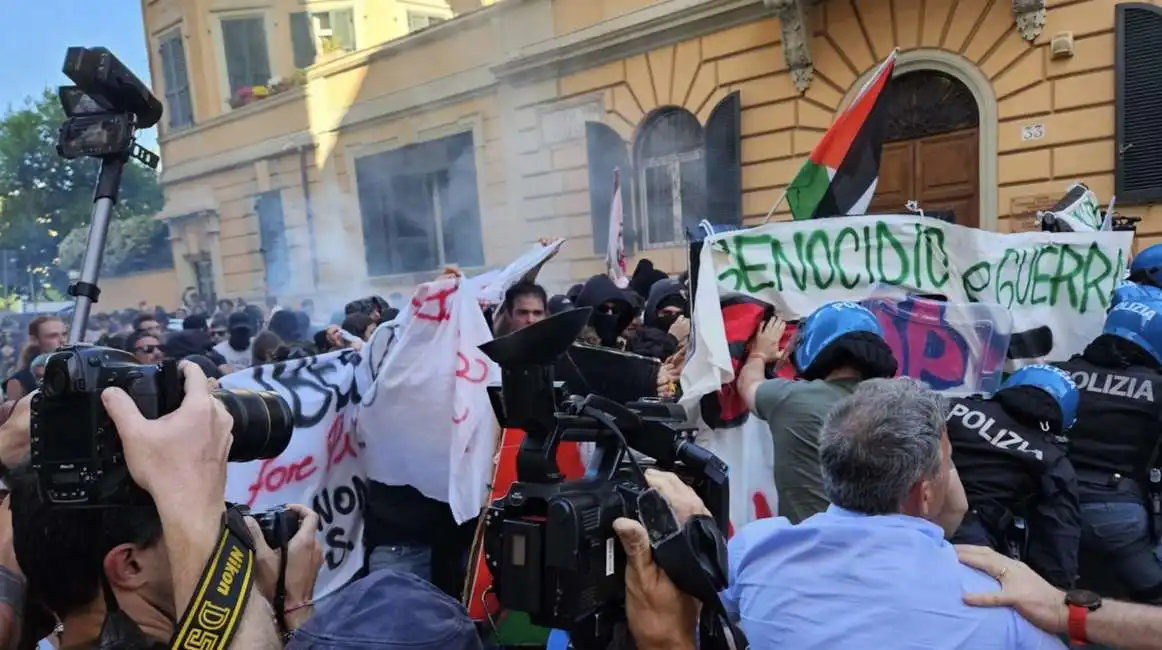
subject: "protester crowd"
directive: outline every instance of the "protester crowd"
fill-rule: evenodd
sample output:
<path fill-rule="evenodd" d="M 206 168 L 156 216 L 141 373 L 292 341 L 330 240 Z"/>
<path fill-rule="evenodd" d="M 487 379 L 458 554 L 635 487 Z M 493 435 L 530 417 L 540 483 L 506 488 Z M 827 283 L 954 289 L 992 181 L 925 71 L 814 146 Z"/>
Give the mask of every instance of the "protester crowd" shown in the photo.
<path fill-rule="evenodd" d="M 1103 333 L 1066 363 L 1026 366 L 1009 376 L 995 394 L 949 399 L 910 378 L 896 378 L 898 363 L 875 316 L 856 303 L 828 303 L 797 324 L 769 319 L 738 352 L 737 391 L 750 411 L 768 425 L 773 443 L 779 515 L 735 530 L 728 547 L 729 585 L 720 598 L 755 649 L 922 648 L 1060 648 L 1064 639 L 1125 648 L 1162 648 L 1162 599 L 1162 463 L 1159 459 L 1162 371 L 1162 244 L 1135 257 L 1129 282 L 1116 292 Z M 210 393 L 215 380 L 238 370 L 350 348 L 359 353 L 381 324 L 393 322 L 407 306 L 373 296 L 355 300 L 321 322 L 309 300 L 294 308 L 270 299 L 262 306 L 227 300 L 170 314 L 158 309 L 94 315 L 88 341 L 122 350 L 140 364 L 184 360 L 185 398 L 176 412 L 147 421 L 123 391 L 109 388 L 101 398 L 119 433 L 131 477 L 153 498 L 151 507 L 58 511 L 47 504 L 28 465 L 29 397 L 37 388 L 47 357 L 66 342 L 66 324 L 53 314 L 28 320 L 25 341 L 4 384 L 6 420 L 0 428 L 0 459 L 8 492 L 0 509 L 0 648 L 167 648 L 216 543 L 225 514 L 226 454 L 230 444 L 231 419 Z M 365 567 L 350 584 L 316 604 L 312 598 L 322 560 L 318 515 L 306 506 L 287 505 L 300 521 L 298 530 L 282 548 L 270 549 L 254 518 L 246 519 L 257 557 L 254 589 L 240 617 L 232 647 L 470 649 L 494 645 L 492 625 L 472 622 L 460 602 L 477 520 L 457 524 L 448 504 L 428 497 L 412 486 L 370 482 L 364 520 Z M 635 396 L 675 398 L 691 336 L 689 276 L 666 273 L 644 260 L 623 286 L 603 274 L 551 296 L 531 272 L 508 289 L 501 304 L 484 312 L 495 337 L 511 334 L 573 308 L 593 309 L 577 344 L 651 358 L 652 377 L 631 379 Z M 622 519 L 614 524 L 625 550 L 627 630 L 639 650 L 695 648 L 700 604 L 680 592 L 652 560 L 650 536 L 638 522 Z M 695 492 L 670 473 L 650 471 L 646 477 L 669 501 L 680 521 L 707 511 Z M 1080 586 L 1095 586 L 1122 600 L 1105 600 Z"/>

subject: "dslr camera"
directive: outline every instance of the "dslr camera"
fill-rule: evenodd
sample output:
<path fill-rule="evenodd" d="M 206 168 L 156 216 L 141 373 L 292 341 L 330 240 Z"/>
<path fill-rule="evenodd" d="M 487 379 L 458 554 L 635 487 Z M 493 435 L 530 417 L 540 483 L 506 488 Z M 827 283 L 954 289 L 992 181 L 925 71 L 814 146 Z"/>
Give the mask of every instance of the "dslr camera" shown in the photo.
<path fill-rule="evenodd" d="M 114 425 L 103 406 L 100 392 L 109 387 L 123 388 L 146 418 L 155 419 L 178 409 L 184 396 L 183 379 L 176 362 L 168 360 L 156 365 L 138 365 L 130 353 L 110 348 L 80 345 L 63 348 L 48 358 L 40 391 L 32 398 L 30 435 L 31 463 L 46 501 L 58 507 L 108 507 L 150 503 L 148 494 L 133 482 L 125 462 L 122 444 Z M 287 402 L 275 392 L 218 390 L 213 393 L 233 418 L 233 439 L 228 460 L 238 462 L 275 458 L 287 448 L 293 431 L 294 417 Z"/>
<path fill-rule="evenodd" d="M 242 515 L 253 517 L 258 525 L 267 546 L 274 550 L 285 549 L 300 527 L 300 520 L 297 513 L 283 506 L 276 506 L 268 510 L 257 513 L 252 513 L 247 506 L 235 504 L 236 508 L 240 510 Z"/>
<path fill-rule="evenodd" d="M 614 519 L 625 517 L 641 521 L 649 533 L 655 560 L 681 590 L 703 601 L 702 648 L 740 648 L 717 595 L 726 585 L 726 546 L 721 531 L 726 530 L 729 504 L 728 470 L 724 462 L 694 442 L 681 407 L 651 398 L 623 404 L 598 395 L 572 396 L 554 378 L 554 363 L 566 352 L 589 319 L 590 308 L 566 311 L 519 331 L 479 346 L 502 370 L 502 386 L 489 392 L 501 426 L 524 430 L 525 436 L 517 455 L 517 478 L 505 497 L 492 503 L 485 513 L 483 545 L 498 601 L 507 609 L 527 613 L 533 625 L 568 630 L 575 649 L 605 649 L 625 631 L 625 556 L 613 530 Z M 713 516 L 695 517 L 681 526 L 665 497 L 648 485 L 642 468 L 648 464 L 675 473 L 695 489 Z M 556 463 L 557 446 L 564 441 L 592 443 L 595 448 L 583 479 L 566 481 Z"/>

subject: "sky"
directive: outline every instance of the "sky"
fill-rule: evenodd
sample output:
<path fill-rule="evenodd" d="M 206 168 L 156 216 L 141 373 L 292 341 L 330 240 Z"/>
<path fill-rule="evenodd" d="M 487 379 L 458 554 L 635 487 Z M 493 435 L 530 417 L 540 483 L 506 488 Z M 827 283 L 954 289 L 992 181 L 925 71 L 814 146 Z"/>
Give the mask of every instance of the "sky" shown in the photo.
<path fill-rule="evenodd" d="M 4 13 L 5 32 L 0 44 L 0 112 L 7 112 L 8 107 L 21 107 L 26 97 L 39 94 L 45 89 L 68 84 L 68 79 L 61 72 L 66 50 L 71 46 L 104 46 L 111 51 L 145 83 L 150 84 L 150 77 L 140 0 L 0 0 Z M 157 152 L 156 129 L 151 129 L 140 136 L 141 144 Z"/>

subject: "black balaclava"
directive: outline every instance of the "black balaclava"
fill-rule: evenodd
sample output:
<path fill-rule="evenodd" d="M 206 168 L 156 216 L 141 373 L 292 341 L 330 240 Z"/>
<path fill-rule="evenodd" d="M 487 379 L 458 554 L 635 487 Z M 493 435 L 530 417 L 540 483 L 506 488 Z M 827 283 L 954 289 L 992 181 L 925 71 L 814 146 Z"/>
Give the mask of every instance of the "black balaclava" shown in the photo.
<path fill-rule="evenodd" d="M 235 351 L 244 351 L 249 348 L 252 335 L 252 319 L 247 313 L 237 312 L 230 315 L 228 322 L 229 332 L 228 345 Z"/>
<path fill-rule="evenodd" d="M 585 283 L 574 302 L 579 307 L 590 307 L 594 310 L 589 320 L 604 347 L 617 347 L 617 339 L 634 318 L 634 308 L 622 289 L 618 288 L 609 277 L 602 275 L 595 275 Z M 605 303 L 611 303 L 614 307 L 613 313 L 602 313 Z"/>
<path fill-rule="evenodd" d="M 672 306 L 680 308 L 683 315 L 688 315 L 689 304 L 686 298 L 681 295 L 681 284 L 676 280 L 667 279 L 653 283 L 645 305 L 643 323 L 646 326 L 668 331 L 671 325 L 677 320 L 678 316 L 674 315 L 659 316 L 658 312 L 664 308 Z"/>

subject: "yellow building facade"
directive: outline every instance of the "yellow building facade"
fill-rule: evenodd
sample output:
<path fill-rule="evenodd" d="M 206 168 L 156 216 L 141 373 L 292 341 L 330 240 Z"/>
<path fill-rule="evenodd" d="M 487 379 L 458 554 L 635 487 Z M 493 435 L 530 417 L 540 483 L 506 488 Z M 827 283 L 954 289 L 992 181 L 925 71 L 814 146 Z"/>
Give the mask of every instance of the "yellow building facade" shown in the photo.
<path fill-rule="evenodd" d="M 647 257 L 666 272 L 685 270 L 684 230 L 702 220 L 760 223 L 844 104 L 894 47 L 901 51 L 891 90 L 876 211 L 898 213 L 909 199 L 965 224 L 1003 231 L 1024 228 L 1026 215 L 1052 204 L 1072 181 L 1086 182 L 1103 202 L 1119 191 L 1118 212 L 1140 217 L 1138 247 L 1162 237 L 1162 213 L 1151 206 L 1162 193 L 1162 154 L 1139 106 L 1157 75 L 1134 61 L 1150 58 L 1148 42 L 1162 42 L 1162 17 L 1146 4 L 1119 9 L 1114 0 L 527 0 L 428 2 L 388 0 L 143 0 L 155 92 L 168 104 L 160 135 L 166 208 L 180 284 L 220 296 L 349 299 L 363 292 L 405 292 L 451 263 L 474 269 L 503 265 L 539 237 L 566 236 L 571 241 L 541 277 L 553 291 L 602 270 L 614 168 L 619 169 L 628 245 L 636 258 Z"/>

